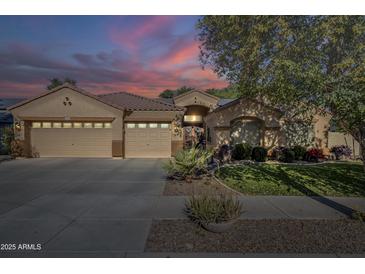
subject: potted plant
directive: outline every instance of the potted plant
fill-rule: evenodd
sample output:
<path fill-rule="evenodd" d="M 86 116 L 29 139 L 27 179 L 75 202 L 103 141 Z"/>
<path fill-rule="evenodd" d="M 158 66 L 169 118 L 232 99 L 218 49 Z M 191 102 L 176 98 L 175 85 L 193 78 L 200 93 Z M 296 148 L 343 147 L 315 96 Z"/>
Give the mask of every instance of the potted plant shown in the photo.
<path fill-rule="evenodd" d="M 203 195 L 201 196 L 192 196 L 186 203 L 185 207 L 185 211 L 188 216 L 191 220 L 204 228 L 209 231 L 217 233 L 221 233 L 227 231 L 233 226 L 240 216 L 242 212 L 242 204 L 236 199 L 231 196 L 222 195 L 218 196 L 212 195 Z"/>

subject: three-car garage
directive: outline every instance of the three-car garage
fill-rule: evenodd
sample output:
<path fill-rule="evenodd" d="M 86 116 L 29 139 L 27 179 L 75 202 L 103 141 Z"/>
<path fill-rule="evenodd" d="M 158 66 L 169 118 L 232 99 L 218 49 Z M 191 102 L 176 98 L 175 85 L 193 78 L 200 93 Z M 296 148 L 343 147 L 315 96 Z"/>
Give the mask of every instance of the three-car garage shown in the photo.
<path fill-rule="evenodd" d="M 111 157 L 134 158 L 167 158 L 172 156 L 172 142 L 176 142 L 176 136 L 173 137 L 172 123 L 175 118 L 182 114 L 183 110 L 173 105 L 133 94 L 122 92 L 101 95 L 97 96 L 86 92 L 76 87 L 68 85 L 63 85 L 34 98 L 27 100 L 9 108 L 15 119 L 16 139 L 23 142 L 25 155 L 31 157 Z"/>

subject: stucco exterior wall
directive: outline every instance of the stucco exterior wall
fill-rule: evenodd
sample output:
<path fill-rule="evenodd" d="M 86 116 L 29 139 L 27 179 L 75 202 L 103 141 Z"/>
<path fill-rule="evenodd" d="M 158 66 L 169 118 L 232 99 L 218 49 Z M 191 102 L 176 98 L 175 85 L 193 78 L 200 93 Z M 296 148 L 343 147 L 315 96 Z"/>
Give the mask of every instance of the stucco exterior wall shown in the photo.
<path fill-rule="evenodd" d="M 15 121 L 20 122 L 24 125 L 24 121 L 108 121 L 112 121 L 112 137 L 114 146 L 113 151 L 118 151 L 117 156 L 121 156 L 124 123 L 123 125 L 123 111 L 107 105 L 87 96 L 74 91 L 68 88 L 63 88 L 63 89 L 40 98 L 12 110 L 11 111 L 14 117 Z M 25 134 L 26 128 L 22 126 L 21 132 L 17 135 L 19 139 L 25 139 L 30 138 L 29 134 Z"/>
<path fill-rule="evenodd" d="M 198 105 L 204 106 L 209 108 L 212 109 L 216 108 L 218 102 L 218 98 L 216 98 L 213 96 L 208 95 L 198 91 L 192 91 L 194 92 L 189 92 L 185 94 L 183 94 L 174 98 L 174 102 L 176 106 L 185 107 L 185 106 Z"/>
<path fill-rule="evenodd" d="M 205 119 L 206 124 L 210 131 L 211 139 L 211 145 L 215 147 L 224 144 L 230 143 L 231 139 L 231 128 L 233 120 L 242 119 L 254 119 L 262 121 L 262 136 L 261 145 L 265 145 L 265 146 L 274 144 L 277 145 L 282 141 L 281 131 L 279 131 L 281 120 L 281 115 L 279 112 L 267 107 L 260 103 L 248 100 L 240 99 L 240 101 L 230 106 L 225 107 L 219 111 L 209 113 Z"/>
<path fill-rule="evenodd" d="M 314 145 L 317 147 L 324 148 L 328 147 L 328 135 L 329 125 L 331 117 L 330 115 L 315 115 L 313 122 L 314 136 Z"/>
<path fill-rule="evenodd" d="M 353 156 L 356 158 L 360 156 L 360 146 L 358 142 L 350 135 L 339 132 L 328 132 L 328 147 L 330 148 L 337 145 L 345 145 L 351 148 Z"/>
<path fill-rule="evenodd" d="M 176 111 L 135 111 L 131 112 L 126 112 L 125 121 L 144 122 L 154 121 L 159 122 L 170 122 L 174 120 L 180 113 Z"/>
<path fill-rule="evenodd" d="M 231 106 L 224 107 L 222 110 L 215 112 L 210 113 L 206 118 L 206 122 L 208 126 L 225 127 L 230 127 L 231 120 L 241 117 L 254 117 L 260 119 L 264 121 L 266 127 L 280 127 L 280 113 L 268 108 L 262 104 L 255 102 L 247 100 L 241 99 L 239 102 Z"/>

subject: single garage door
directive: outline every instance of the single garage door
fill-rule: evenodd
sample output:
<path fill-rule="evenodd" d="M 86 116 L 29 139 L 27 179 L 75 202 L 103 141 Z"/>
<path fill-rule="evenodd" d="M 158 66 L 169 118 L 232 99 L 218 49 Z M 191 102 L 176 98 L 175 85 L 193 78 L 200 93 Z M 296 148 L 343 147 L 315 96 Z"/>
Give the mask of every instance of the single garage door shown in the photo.
<path fill-rule="evenodd" d="M 125 158 L 166 158 L 171 157 L 171 131 L 169 123 L 126 123 L 125 146 Z"/>
<path fill-rule="evenodd" d="M 41 157 L 112 157 L 112 134 L 111 123 L 97 122 L 32 122 L 31 139 L 32 151 L 36 153 Z"/>

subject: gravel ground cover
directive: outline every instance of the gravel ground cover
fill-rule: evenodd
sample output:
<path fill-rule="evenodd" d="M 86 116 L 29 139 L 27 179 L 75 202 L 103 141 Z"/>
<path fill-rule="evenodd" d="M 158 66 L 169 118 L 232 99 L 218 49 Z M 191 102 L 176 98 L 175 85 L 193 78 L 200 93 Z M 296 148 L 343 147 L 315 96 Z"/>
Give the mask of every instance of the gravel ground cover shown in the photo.
<path fill-rule="evenodd" d="M 365 223 L 359 221 L 347 220 L 241 220 L 236 223 L 234 228 L 228 232 L 220 234 L 208 232 L 187 220 L 155 220 L 152 225 L 145 248 L 145 252 L 204 252 L 227 253 L 289 253 L 298 254 L 302 253 L 323 254 L 328 254 L 332 253 L 341 254 L 365 254 Z"/>
<path fill-rule="evenodd" d="M 192 184 L 184 181 L 172 180 L 168 180 L 165 185 L 163 195 L 170 196 L 189 196 L 194 194 L 198 195 L 203 194 L 213 194 L 211 195 L 220 194 L 232 194 L 234 193 L 224 186 L 216 182 L 211 178 L 206 178 L 198 180 L 193 180 Z"/>

